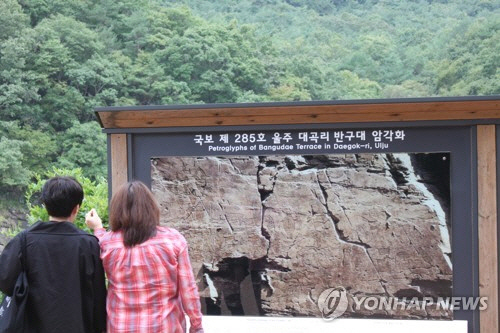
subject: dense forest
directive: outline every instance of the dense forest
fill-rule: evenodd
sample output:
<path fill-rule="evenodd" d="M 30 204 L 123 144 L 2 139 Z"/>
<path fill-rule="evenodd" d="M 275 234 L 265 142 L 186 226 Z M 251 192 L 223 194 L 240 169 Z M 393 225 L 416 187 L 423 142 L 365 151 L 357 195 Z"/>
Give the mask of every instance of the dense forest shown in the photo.
<path fill-rule="evenodd" d="M 22 194 L 35 173 L 42 173 L 55 166 L 69 169 L 81 167 L 88 178 L 97 179 L 106 176 L 106 139 L 95 119 L 94 106 L 318 100 L 483 95 L 500 94 L 500 2 L 495 0 L 414 0 L 400 1 L 378 0 L 89 0 L 1 0 L 0 5 L 0 185 L 3 206 L 17 203 L 22 206 Z"/>

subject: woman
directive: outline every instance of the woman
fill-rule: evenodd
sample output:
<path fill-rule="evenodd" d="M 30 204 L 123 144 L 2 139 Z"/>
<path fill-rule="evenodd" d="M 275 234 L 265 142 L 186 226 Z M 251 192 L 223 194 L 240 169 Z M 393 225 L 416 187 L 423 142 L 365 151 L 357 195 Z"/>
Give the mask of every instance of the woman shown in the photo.
<path fill-rule="evenodd" d="M 179 232 L 173 229 L 159 226 L 160 210 L 155 198 L 147 186 L 136 180 L 123 186 L 113 195 L 110 205 L 109 219 L 111 231 L 107 232 L 103 229 L 101 220 L 93 208 L 86 216 L 86 222 L 100 241 L 102 261 L 109 281 L 107 301 L 107 312 L 108 316 L 107 333 L 137 332 L 149 333 L 186 332 L 185 313 L 190 317 L 190 332 L 203 332 L 198 291 L 191 268 L 186 240 Z"/>

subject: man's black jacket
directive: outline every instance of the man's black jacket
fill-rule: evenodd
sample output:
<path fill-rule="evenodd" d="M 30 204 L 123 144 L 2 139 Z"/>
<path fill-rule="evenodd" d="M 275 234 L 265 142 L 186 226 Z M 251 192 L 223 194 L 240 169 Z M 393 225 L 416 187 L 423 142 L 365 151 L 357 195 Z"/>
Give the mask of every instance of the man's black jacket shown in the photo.
<path fill-rule="evenodd" d="M 69 222 L 39 222 L 28 229 L 26 240 L 26 257 L 29 291 L 27 310 L 28 314 L 28 325 L 33 331 L 41 333 L 85 333 L 104 332 L 106 328 L 106 311 L 105 307 L 106 295 L 105 279 L 100 254 L 100 250 L 97 238 L 80 230 L 73 224 Z M 22 267 L 20 259 L 21 247 L 20 237 L 17 236 L 9 242 L 0 256 L 0 290 L 8 295 L 12 294 L 14 285 Z"/>

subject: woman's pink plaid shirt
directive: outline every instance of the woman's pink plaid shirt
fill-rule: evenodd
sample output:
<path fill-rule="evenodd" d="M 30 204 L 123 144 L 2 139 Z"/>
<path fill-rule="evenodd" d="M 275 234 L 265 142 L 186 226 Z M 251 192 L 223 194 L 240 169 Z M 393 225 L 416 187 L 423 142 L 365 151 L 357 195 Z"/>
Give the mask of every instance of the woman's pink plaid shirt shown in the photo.
<path fill-rule="evenodd" d="M 141 244 L 130 248 L 124 246 L 121 232 L 107 232 L 103 229 L 95 229 L 95 235 L 100 239 L 101 257 L 109 282 L 107 302 L 108 321 L 107 326 L 107 333 L 123 333 L 127 332 L 150 333 L 186 332 L 185 312 L 190 319 L 190 333 L 195 333 L 203 332 L 202 325 L 202 316 L 200 308 L 199 295 L 189 259 L 187 243 L 184 237 L 176 230 L 158 226 L 156 236 Z"/>

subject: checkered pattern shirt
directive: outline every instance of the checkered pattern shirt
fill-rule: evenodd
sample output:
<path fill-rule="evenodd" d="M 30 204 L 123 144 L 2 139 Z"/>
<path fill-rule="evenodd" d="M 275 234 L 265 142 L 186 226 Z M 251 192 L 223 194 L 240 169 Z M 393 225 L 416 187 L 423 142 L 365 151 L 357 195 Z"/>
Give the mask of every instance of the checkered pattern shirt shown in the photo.
<path fill-rule="evenodd" d="M 95 229 L 95 235 L 100 239 L 101 256 L 109 283 L 107 301 L 107 312 L 108 316 L 107 333 L 155 333 L 186 332 L 185 312 L 190 319 L 190 333 L 199 333 L 203 331 L 198 289 L 195 282 L 189 258 L 186 239 L 174 229 L 158 227 L 156 236 L 141 244 L 131 247 L 124 246 L 121 232 L 107 232 L 103 229 Z"/>

